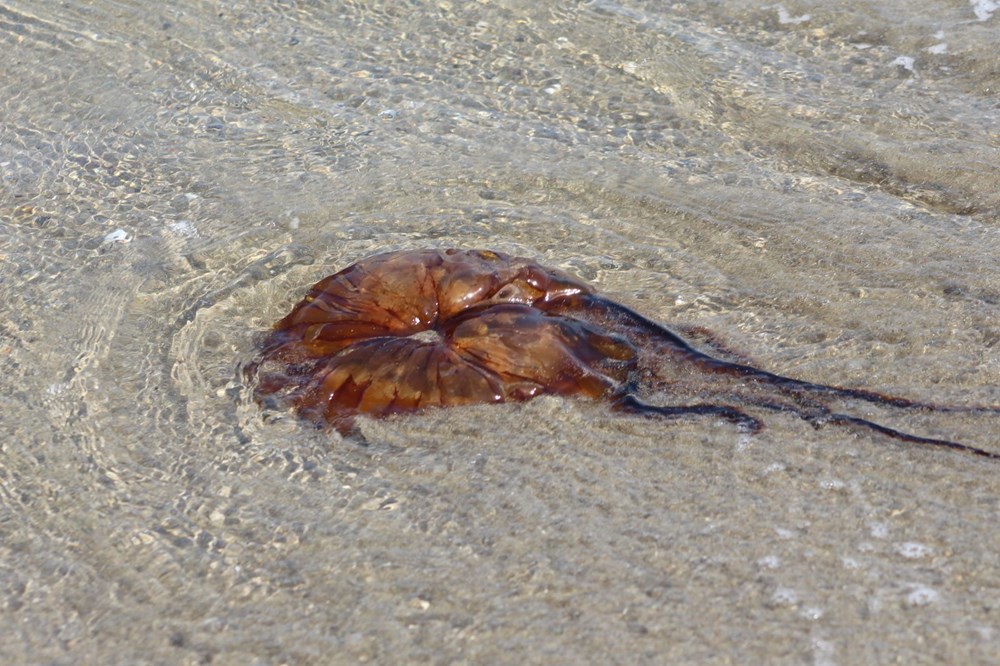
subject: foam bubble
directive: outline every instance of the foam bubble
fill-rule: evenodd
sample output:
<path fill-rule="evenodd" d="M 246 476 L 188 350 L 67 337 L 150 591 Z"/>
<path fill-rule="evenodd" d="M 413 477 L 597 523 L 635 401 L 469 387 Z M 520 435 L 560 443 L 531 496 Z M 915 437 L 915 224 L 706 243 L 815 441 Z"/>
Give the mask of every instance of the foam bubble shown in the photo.
<path fill-rule="evenodd" d="M 914 585 L 905 598 L 906 603 L 911 606 L 924 606 L 935 603 L 939 600 L 940 596 L 939 592 L 929 587 L 921 585 Z"/>
<path fill-rule="evenodd" d="M 915 559 L 927 557 L 932 553 L 932 549 L 928 546 L 917 542 L 903 542 L 905 543 L 896 544 L 895 548 L 896 552 L 906 558 Z"/>

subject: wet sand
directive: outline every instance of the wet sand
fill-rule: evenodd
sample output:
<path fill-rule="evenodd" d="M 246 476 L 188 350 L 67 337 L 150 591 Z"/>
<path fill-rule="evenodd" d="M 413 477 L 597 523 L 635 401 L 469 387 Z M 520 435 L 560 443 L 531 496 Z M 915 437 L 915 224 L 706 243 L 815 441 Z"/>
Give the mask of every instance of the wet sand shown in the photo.
<path fill-rule="evenodd" d="M 40 2 L 2 4 L 6 73 L 0 75 L 0 419 L 0 658 L 6 663 L 766 663 L 771 664 L 992 663 L 1000 642 L 1000 467 L 988 461 L 766 413 L 767 430 L 751 437 L 710 418 L 666 423 L 616 416 L 603 404 L 551 398 L 361 423 L 365 444 L 314 430 L 289 416 L 265 421 L 241 375 L 257 337 L 321 277 L 375 252 L 418 247 L 482 247 L 536 258 L 593 282 L 602 292 L 664 323 L 707 327 L 762 368 L 804 379 L 953 404 L 1000 404 L 1000 215 L 995 21 L 985 5 L 884 3 L 837 9 L 806 2 L 777 6 L 598 2 L 550 9 L 519 2 L 434 6 L 192 3 L 181 10 L 145 4 Z M 1000 451 L 996 417 L 894 413 L 861 403 L 845 409 L 907 430 Z"/>

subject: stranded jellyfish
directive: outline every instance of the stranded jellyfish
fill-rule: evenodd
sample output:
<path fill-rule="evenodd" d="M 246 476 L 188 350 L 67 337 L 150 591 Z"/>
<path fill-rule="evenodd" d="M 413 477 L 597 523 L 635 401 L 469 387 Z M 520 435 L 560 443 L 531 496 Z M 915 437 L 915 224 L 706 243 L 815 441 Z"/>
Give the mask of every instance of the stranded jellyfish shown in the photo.
<path fill-rule="evenodd" d="M 348 435 L 358 414 L 380 417 L 432 407 L 525 401 L 540 395 L 579 396 L 607 401 L 615 411 L 650 417 L 710 416 L 724 419 L 751 433 L 762 429 L 762 423 L 744 410 L 792 413 L 818 427 L 825 424 L 850 426 L 908 442 L 946 447 L 1000 460 L 1000 454 L 950 441 L 919 436 L 836 410 L 836 405 L 858 401 L 898 410 L 1000 414 L 1000 407 L 962 407 L 931 404 L 859 389 L 842 388 L 797 380 L 701 352 L 677 333 L 599 294 L 577 278 L 526 259 L 484 250 L 430 249 L 384 253 L 365 259 L 317 283 L 291 312 L 273 327 L 248 371 L 257 377 L 255 399 L 264 405 L 295 409 L 302 417 Z M 664 396 L 676 405 L 650 404 L 650 396 Z"/>

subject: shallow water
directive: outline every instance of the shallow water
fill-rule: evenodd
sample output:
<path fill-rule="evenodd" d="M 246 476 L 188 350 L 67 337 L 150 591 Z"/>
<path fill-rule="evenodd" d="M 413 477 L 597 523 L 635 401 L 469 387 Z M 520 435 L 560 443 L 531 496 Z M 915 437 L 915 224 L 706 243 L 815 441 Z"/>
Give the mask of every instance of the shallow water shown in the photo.
<path fill-rule="evenodd" d="M 485 247 L 533 257 L 594 282 L 600 290 L 663 322 L 708 327 L 764 368 L 796 377 L 950 403 L 1000 405 L 1000 144 L 998 10 L 991 2 L 747 3 L 465 3 L 187 2 L 181 10 L 150 2 L 0 2 L 0 389 L 0 655 L 5 663 L 581 663 L 991 663 L 1000 645 L 1000 467 L 986 461 L 777 416 L 754 438 L 712 421 L 658 423 L 613 416 L 601 405 L 545 398 L 522 406 L 478 407 L 362 424 L 368 446 L 314 431 L 289 417 L 265 423 L 239 377 L 258 333 L 282 315 L 315 280 L 375 251 L 428 246 Z M 892 414 L 855 404 L 851 411 L 924 434 L 1000 451 L 997 418 Z"/>

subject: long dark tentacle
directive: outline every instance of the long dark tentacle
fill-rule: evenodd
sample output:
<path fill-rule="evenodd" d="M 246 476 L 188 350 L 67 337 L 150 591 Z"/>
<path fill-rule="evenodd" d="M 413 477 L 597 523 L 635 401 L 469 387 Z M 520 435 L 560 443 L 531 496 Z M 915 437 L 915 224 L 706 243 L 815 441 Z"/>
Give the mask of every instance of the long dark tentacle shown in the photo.
<path fill-rule="evenodd" d="M 906 433 L 868 420 L 839 413 L 830 413 L 824 419 L 828 422 L 838 424 L 859 426 L 901 441 L 913 443 L 944 447 L 1000 461 L 1000 453 L 993 452 L 952 441 L 918 436 Z"/>
<path fill-rule="evenodd" d="M 587 316 L 607 320 L 615 324 L 614 329 L 631 331 L 667 347 L 671 354 L 711 372 L 745 378 L 774 387 L 800 404 L 791 404 L 740 396 L 741 401 L 766 409 L 794 414 L 817 426 L 829 423 L 859 427 L 902 441 L 948 448 L 1000 461 L 1000 454 L 952 441 L 914 435 L 858 417 L 835 412 L 810 400 L 807 396 L 823 396 L 858 400 L 886 407 L 953 413 L 978 414 L 1000 414 L 1000 406 L 963 406 L 941 405 L 913 400 L 862 389 L 852 389 L 813 383 L 779 375 L 744 364 L 725 361 L 699 351 L 674 332 L 623 305 L 594 294 L 575 296 L 561 306 Z M 643 403 L 630 394 L 621 399 L 620 406 L 623 410 L 650 416 L 672 416 L 688 414 L 716 414 L 753 432 L 763 428 L 759 421 L 729 406 L 705 404 L 676 407 L 659 407 Z"/>
<path fill-rule="evenodd" d="M 797 405 L 776 402 L 768 400 L 755 400 L 749 397 L 748 401 L 755 406 L 777 412 L 793 414 L 818 428 L 828 424 L 846 425 L 880 433 L 885 436 L 904 442 L 944 447 L 988 458 L 1000 460 L 1000 454 L 953 441 L 919 436 L 893 428 L 862 418 L 830 411 L 824 407 L 803 408 Z"/>
<path fill-rule="evenodd" d="M 1000 406 L 963 406 L 941 405 L 919 401 L 862 389 L 852 389 L 809 382 L 776 374 L 748 365 L 717 359 L 694 348 L 686 341 L 668 328 L 624 306 L 596 294 L 578 295 L 580 311 L 599 312 L 623 326 L 668 345 L 672 352 L 701 367 L 712 372 L 742 377 L 775 386 L 793 393 L 804 392 L 859 400 L 884 406 L 908 409 L 926 409 L 941 412 L 1000 414 Z"/>
<path fill-rule="evenodd" d="M 665 417 L 670 418 L 688 416 L 714 416 L 722 418 L 735 424 L 743 431 L 751 433 L 759 432 L 763 427 L 760 421 L 734 408 L 728 406 L 702 403 L 698 404 L 677 406 L 663 406 L 651 405 L 642 401 L 630 394 L 626 394 L 615 404 L 618 411 L 650 417 Z"/>

